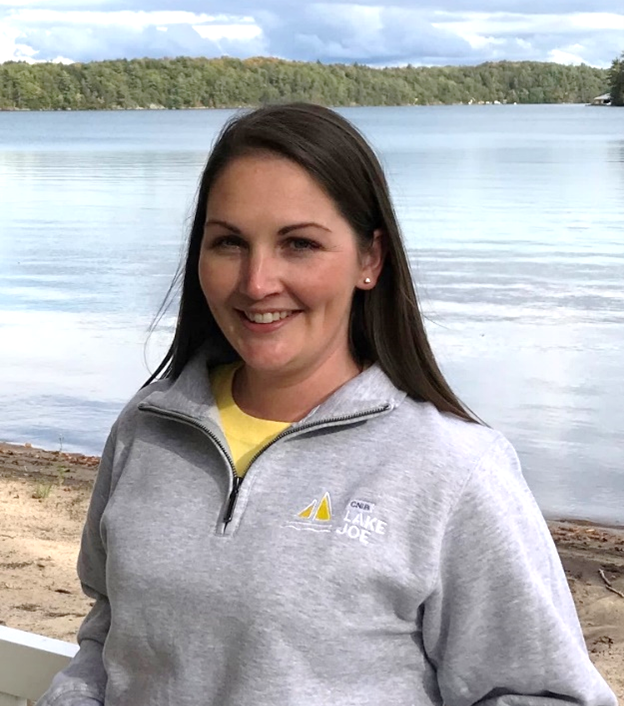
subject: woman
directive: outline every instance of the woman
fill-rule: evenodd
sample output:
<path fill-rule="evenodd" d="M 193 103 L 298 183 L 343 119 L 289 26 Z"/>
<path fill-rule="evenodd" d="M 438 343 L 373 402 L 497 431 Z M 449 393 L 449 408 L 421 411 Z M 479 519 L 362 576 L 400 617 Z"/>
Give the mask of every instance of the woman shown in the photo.
<path fill-rule="evenodd" d="M 121 414 L 107 442 L 86 523 L 79 561 L 79 578 L 95 603 L 79 632 L 80 651 L 39 703 L 45 706 L 110 706 L 359 705 L 578 704 L 614 706 L 615 698 L 589 661 L 563 571 L 544 521 L 523 480 L 514 451 L 501 435 L 477 423 L 452 392 L 438 369 L 427 339 L 384 176 L 374 154 L 358 132 L 335 112 L 316 106 L 296 104 L 264 108 L 231 120 L 219 137 L 203 174 L 185 265 L 179 316 L 173 344 L 151 383 L 140 391 Z"/>

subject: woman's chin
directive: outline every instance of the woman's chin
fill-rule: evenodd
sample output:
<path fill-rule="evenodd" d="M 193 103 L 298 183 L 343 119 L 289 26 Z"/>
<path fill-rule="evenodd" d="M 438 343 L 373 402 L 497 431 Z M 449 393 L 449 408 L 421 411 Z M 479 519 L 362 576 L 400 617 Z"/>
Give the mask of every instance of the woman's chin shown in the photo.
<path fill-rule="evenodd" d="M 283 376 L 289 373 L 294 366 L 290 366 L 287 361 L 281 361 L 274 358 L 272 359 L 268 359 L 253 357 L 242 357 L 244 366 L 249 372 L 266 375 L 279 376 Z"/>

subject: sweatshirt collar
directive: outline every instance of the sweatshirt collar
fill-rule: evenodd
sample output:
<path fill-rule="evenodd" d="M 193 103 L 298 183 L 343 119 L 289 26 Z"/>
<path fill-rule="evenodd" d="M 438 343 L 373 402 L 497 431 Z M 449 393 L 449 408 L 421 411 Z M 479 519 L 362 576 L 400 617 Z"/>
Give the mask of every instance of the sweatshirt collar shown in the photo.
<path fill-rule="evenodd" d="M 324 401 L 308 413 L 305 418 L 293 424 L 294 426 L 364 415 L 373 411 L 378 413 L 388 411 L 397 407 L 406 398 L 406 393 L 397 389 L 378 364 L 374 364 L 343 385 Z M 193 357 L 177 379 L 164 388 L 160 388 L 147 395 L 142 401 L 141 406 L 156 408 L 164 412 L 173 412 L 193 419 L 202 424 L 210 423 L 219 425 L 219 413 L 210 387 L 208 369 L 208 359 L 204 350 Z"/>

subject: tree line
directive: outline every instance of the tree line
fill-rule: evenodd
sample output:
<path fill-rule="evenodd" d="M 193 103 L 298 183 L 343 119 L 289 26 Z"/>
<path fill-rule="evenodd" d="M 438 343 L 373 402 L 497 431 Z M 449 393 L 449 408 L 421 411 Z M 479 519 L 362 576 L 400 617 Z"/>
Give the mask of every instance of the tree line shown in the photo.
<path fill-rule="evenodd" d="M 537 62 L 490 62 L 475 66 L 373 68 L 363 65 L 328 64 L 288 61 L 270 58 L 239 59 L 222 57 L 213 59 L 180 57 L 169 59 L 137 59 L 68 64 L 9 62 L 0 65 L 0 110 L 82 110 L 160 108 L 233 108 L 292 101 L 310 101 L 332 106 L 425 105 L 469 103 L 585 103 L 609 89 L 609 82 L 615 70 Z"/>
<path fill-rule="evenodd" d="M 624 51 L 620 56 L 613 61 L 611 67 L 608 72 L 608 81 L 612 104 L 618 106 L 624 106 Z"/>

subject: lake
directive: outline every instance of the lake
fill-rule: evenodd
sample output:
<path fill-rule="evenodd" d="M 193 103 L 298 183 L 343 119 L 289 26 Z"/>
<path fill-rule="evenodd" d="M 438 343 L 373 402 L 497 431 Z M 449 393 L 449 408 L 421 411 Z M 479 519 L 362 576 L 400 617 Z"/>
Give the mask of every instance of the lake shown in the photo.
<path fill-rule="evenodd" d="M 463 400 L 484 420 L 503 431 L 518 449 L 528 481 L 546 515 L 624 524 L 624 110 L 578 106 L 508 106 L 352 108 L 342 111 L 370 138 L 387 170 L 433 344 L 445 373 Z M 147 333 L 181 257 L 199 175 L 214 137 L 232 111 L 201 111 L 0 113 L 0 441 L 29 442 L 49 448 L 99 453 L 115 416 L 161 357 L 171 335 L 172 311 L 149 339 Z"/>

